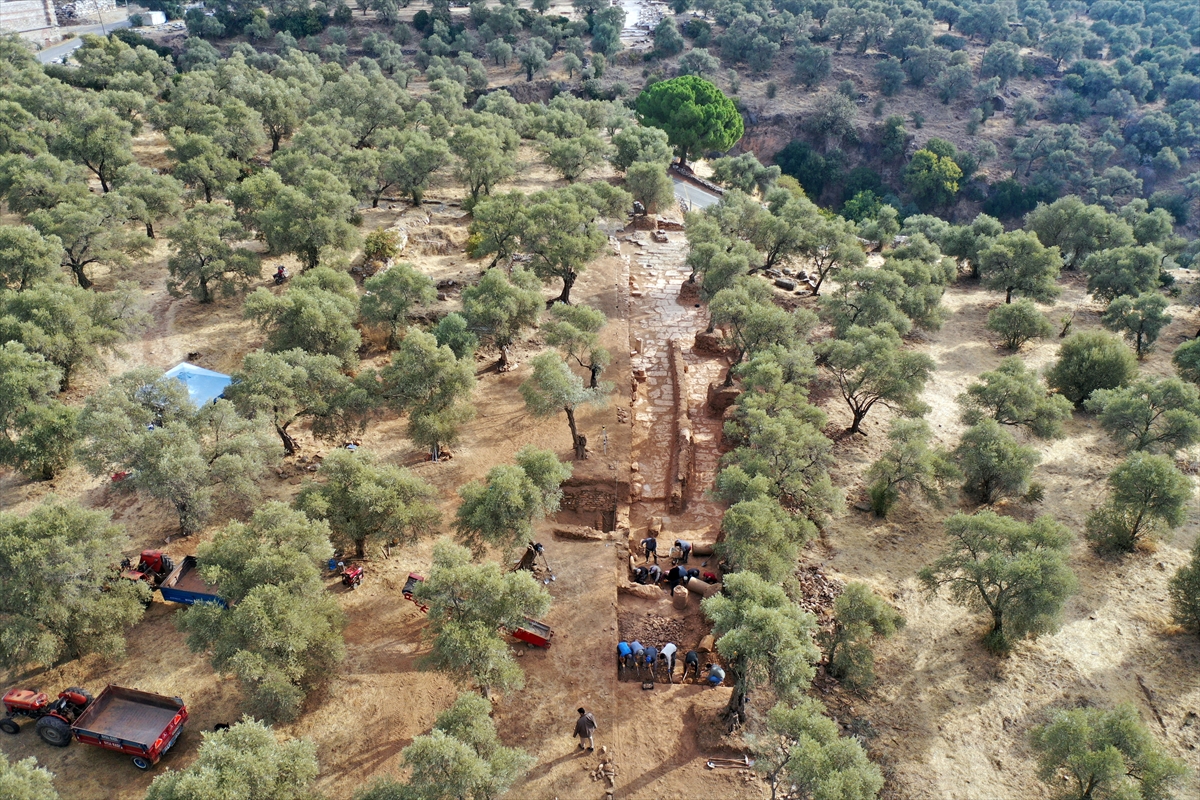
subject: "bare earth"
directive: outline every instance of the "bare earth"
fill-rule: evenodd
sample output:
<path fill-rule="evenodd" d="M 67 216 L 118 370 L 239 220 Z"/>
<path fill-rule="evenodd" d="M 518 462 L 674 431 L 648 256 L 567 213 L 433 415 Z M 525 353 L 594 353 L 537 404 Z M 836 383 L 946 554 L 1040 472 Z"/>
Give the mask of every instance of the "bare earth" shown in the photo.
<path fill-rule="evenodd" d="M 692 351 L 692 335 L 707 324 L 704 310 L 679 297 L 686 244 L 680 231 L 657 243 L 645 232 L 623 231 L 579 279 L 574 296 L 613 318 L 604 336 L 616 359 L 607 376 L 617 384 L 610 406 L 580 414 L 593 456 L 577 465 L 568 493 L 584 500 L 560 514 L 559 522 L 617 528 L 606 541 L 575 541 L 553 536 L 549 520 L 540 532 L 557 580 L 547 585 L 556 600 L 546 620 L 556 631 L 550 650 L 520 649 L 528 687 L 497 702 L 496 715 L 505 742 L 529 750 L 539 762 L 510 796 L 521 798 L 604 798 L 606 786 L 590 778 L 600 755 L 581 755 L 570 736 L 577 706 L 586 706 L 599 720 L 597 744 L 608 747 L 618 768 L 615 797 L 760 798 L 766 788 L 738 772 L 706 770 L 706 758 L 743 752 L 720 738 L 716 718 L 730 690 L 618 680 L 613 657 L 618 636 L 648 629 L 675 631 L 682 652 L 696 646 L 705 629 L 695 596 L 679 611 L 665 597 L 648 599 L 617 592 L 627 580 L 629 547 L 655 518 L 664 518 L 661 538 L 713 542 L 722 510 L 706 498 L 719 459 L 720 423 L 704 410 L 706 385 L 723 377 L 724 362 Z M 888 414 L 881 408 L 866 421 L 867 436 L 837 442 L 835 478 L 849 505 L 805 556 L 836 578 L 864 580 L 893 601 L 909 620 L 907 628 L 878 650 L 878 684 L 863 696 L 816 691 L 884 766 L 891 798 L 1029 798 L 1049 795 L 1034 774 L 1026 733 L 1058 704 L 1133 702 L 1172 753 L 1196 764 L 1199 643 L 1170 627 L 1164 587 L 1197 536 L 1196 515 L 1155 551 L 1106 562 L 1078 543 L 1071 558 L 1084 589 L 1069 604 L 1064 629 L 997 660 L 980 647 L 981 620 L 918 590 L 914 575 L 941 547 L 940 523 L 952 510 L 903 503 L 886 523 L 852 509 L 862 492 L 862 473 L 883 447 Z M 424 617 L 399 594 L 408 572 L 428 569 L 432 541 L 384 555 L 374 551 L 363 586 L 352 593 L 329 581 L 348 616 L 348 657 L 338 677 L 314 695 L 300 720 L 280 732 L 316 740 L 322 767 L 320 789 L 338 800 L 397 768 L 400 751 L 451 703 L 457 690 L 446 678 L 420 669 Z M 185 697 L 192 715 L 187 731 L 165 762 L 143 775 L 124 758 L 89 747 L 50 748 L 31 732 L 0 740 L 9 757 L 33 756 L 55 773 L 59 792 L 77 800 L 140 799 L 154 774 L 192 762 L 203 730 L 238 719 L 238 684 L 214 674 L 203 657 L 191 654 L 173 625 L 174 608 L 157 602 L 130 635 L 127 659 L 110 665 L 92 657 L 45 671 L 9 675 L 6 683 L 54 691 L 76 684 L 97 690 L 109 682 Z M 388 462 L 410 467 L 440 490 L 448 534 L 459 488 L 531 443 L 571 457 L 566 420 L 530 418 L 517 390 L 528 369 L 498 374 L 491 353 L 479 356 L 478 415 L 449 461 L 433 465 L 403 436 L 404 420 L 389 418 L 369 426 L 362 445 Z M 164 290 L 165 251 L 160 243 L 153 262 L 125 275 L 100 275 L 100 286 L 126 276 L 141 281 L 154 322 L 143 338 L 109 361 L 109 375 L 142 363 L 165 368 L 187 357 L 206 367 L 232 372 L 263 337 L 240 316 L 240 302 L 223 299 L 206 308 Z M 945 302 L 953 314 L 942 330 L 913 342 L 939 364 L 925 395 L 940 442 L 952 447 L 961 431 L 954 399 L 978 375 L 1002 359 L 982 326 L 997 298 L 966 282 L 949 290 Z M 1078 532 L 1118 454 L 1090 417 L 1077 414 L 1062 441 L 1037 444 L 1044 456 L 1035 477 L 1047 487 L 1043 507 L 1008 509 L 1019 516 L 1049 512 Z M 437 280 L 476 281 L 483 266 L 461 253 L 467 230 L 457 187 L 435 186 L 425 207 L 365 210 L 365 229 L 403 225 L 411 240 L 403 256 Z M 50 484 L 29 484 L 8 473 L 0 477 L 0 508 L 23 513 L 52 491 L 110 511 L 133 535 L 134 550 L 163 545 L 175 527 L 168 510 L 125 494 L 75 467 Z M 690 502 L 683 514 L 667 512 L 670 422 L 676 403 L 685 403 L 697 456 Z M 264 499 L 290 499 L 312 466 L 311 456 L 331 446 L 302 435 L 302 453 L 262 486 Z M 1146 374 L 1170 374 L 1169 352 L 1198 327 L 1190 310 L 1175 307 L 1176 320 L 1141 367 Z M 1050 318 L 1075 311 L 1074 331 L 1099 326 L 1075 275 Z M 686 397 L 676 397 L 667 366 L 668 341 L 678 340 L 686 370 Z M 530 163 L 511 188 L 531 190 L 555 183 L 527 152 Z M 1059 342 L 1050 339 L 1022 354 L 1038 369 L 1051 363 Z M 818 390 L 835 426 L 848 421 L 840 399 Z M 106 378 L 94 373 L 83 376 L 69 397 L 78 402 Z M 200 536 L 165 545 L 176 558 L 195 552 Z M 542 348 L 535 335 L 517 351 L 522 362 Z M 148 134 L 138 144 L 148 157 L 161 145 Z M 438 312 L 454 309 L 459 297 L 453 290 Z M 612 505 L 611 511 L 588 507 L 587 496 Z M 385 356 L 373 349 L 363 363 L 376 364 Z M 1182 796 L 1200 796 L 1195 777 Z M 227 516 L 244 517 L 250 509 L 230 508 Z"/>

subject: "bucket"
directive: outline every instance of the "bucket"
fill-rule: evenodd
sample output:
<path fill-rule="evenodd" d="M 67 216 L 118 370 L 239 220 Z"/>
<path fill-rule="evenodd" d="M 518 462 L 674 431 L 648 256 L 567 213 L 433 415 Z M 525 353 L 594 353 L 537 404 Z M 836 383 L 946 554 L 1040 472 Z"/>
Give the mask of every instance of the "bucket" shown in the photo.
<path fill-rule="evenodd" d="M 688 589 L 683 586 L 676 586 L 672 594 L 672 600 L 674 608 L 678 610 L 682 610 L 686 607 L 689 593 Z"/>

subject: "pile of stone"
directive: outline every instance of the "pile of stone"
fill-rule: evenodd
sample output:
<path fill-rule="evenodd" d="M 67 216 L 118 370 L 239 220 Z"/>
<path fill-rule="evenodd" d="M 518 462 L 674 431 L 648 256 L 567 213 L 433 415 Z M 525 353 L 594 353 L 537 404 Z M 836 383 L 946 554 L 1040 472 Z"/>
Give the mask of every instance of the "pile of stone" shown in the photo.
<path fill-rule="evenodd" d="M 615 788 L 615 779 L 618 774 L 618 768 L 612 758 L 608 753 L 606 746 L 602 746 L 599 750 L 601 759 L 599 764 L 590 774 L 593 781 L 605 780 L 609 789 L 608 796 L 612 795 L 611 789 Z"/>
<path fill-rule="evenodd" d="M 74 0 L 73 2 L 55 3 L 55 11 L 60 24 L 66 21 L 94 17 L 101 11 L 111 10 L 117 6 L 115 0 Z"/>
<path fill-rule="evenodd" d="M 629 642 L 636 641 L 657 646 L 666 642 L 680 643 L 684 633 L 685 625 L 683 620 L 667 618 L 655 615 L 640 616 L 632 614 L 622 615 L 619 621 L 621 640 Z"/>
<path fill-rule="evenodd" d="M 797 603 L 804 609 L 814 614 L 822 625 L 831 621 L 833 604 L 844 591 L 844 583 L 826 575 L 817 565 L 803 567 L 795 574 L 801 589 L 801 598 Z"/>

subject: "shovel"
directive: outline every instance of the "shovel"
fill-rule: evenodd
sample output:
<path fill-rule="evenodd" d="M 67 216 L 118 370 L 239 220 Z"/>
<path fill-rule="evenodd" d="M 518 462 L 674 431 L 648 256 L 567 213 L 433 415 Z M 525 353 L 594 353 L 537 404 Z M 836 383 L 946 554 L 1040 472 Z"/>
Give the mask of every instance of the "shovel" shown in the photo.
<path fill-rule="evenodd" d="M 549 582 L 554 581 L 556 582 L 556 577 L 552 569 L 544 552 L 539 555 L 541 555 L 543 562 L 550 574 L 548 579 L 543 580 L 543 585 L 548 585 Z"/>

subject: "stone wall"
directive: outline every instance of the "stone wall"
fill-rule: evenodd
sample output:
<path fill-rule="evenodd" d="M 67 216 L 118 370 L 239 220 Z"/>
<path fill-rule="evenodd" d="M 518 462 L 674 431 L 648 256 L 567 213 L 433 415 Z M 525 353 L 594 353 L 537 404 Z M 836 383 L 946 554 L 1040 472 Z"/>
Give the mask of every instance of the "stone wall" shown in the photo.
<path fill-rule="evenodd" d="M 57 27 L 57 22 L 54 5 L 48 0 L 0 0 L 0 32 L 26 32 Z"/>

